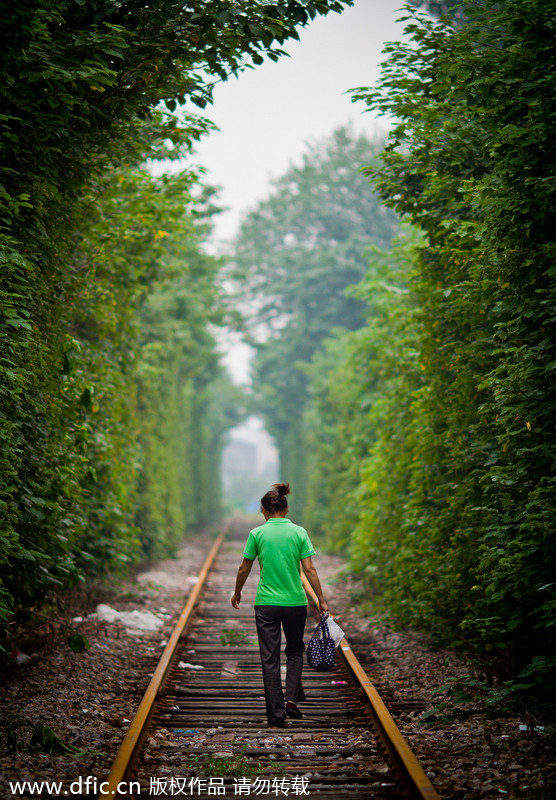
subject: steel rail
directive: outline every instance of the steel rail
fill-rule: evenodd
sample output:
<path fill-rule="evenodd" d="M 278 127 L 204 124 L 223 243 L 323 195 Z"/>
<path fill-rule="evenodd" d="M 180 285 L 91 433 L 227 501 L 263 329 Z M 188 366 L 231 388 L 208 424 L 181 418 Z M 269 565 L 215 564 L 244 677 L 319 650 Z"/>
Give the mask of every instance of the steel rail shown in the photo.
<path fill-rule="evenodd" d="M 156 698 L 163 687 L 171 669 L 177 645 L 190 619 L 193 610 L 214 560 L 227 531 L 224 531 L 214 542 L 199 573 L 197 582 L 190 594 L 186 604 L 167 644 L 147 689 L 116 756 L 106 782 L 107 789 L 98 797 L 111 796 L 115 798 L 129 796 L 118 791 L 120 785 L 124 783 L 137 758 L 148 724 L 153 714 Z"/>
<path fill-rule="evenodd" d="M 339 645 L 341 653 L 348 668 L 363 691 L 370 706 L 371 712 L 384 745 L 399 768 L 412 794 L 420 800 L 441 800 L 440 796 L 435 789 L 409 745 L 399 730 L 379 694 L 355 655 L 345 636 Z M 302 572 L 302 582 L 307 593 L 318 609 L 318 597 Z"/>

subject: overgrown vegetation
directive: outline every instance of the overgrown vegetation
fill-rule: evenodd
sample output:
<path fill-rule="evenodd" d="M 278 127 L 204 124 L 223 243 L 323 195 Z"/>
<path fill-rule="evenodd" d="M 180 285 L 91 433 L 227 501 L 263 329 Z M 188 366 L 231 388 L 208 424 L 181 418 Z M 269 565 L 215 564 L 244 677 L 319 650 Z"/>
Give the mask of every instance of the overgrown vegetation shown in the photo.
<path fill-rule="evenodd" d="M 395 118 L 381 166 L 368 169 L 384 201 L 411 222 L 392 249 L 376 248 L 369 254 L 366 276 L 348 295 L 366 306 L 365 320 L 357 330 L 334 333 L 307 356 L 308 395 L 296 443 L 310 457 L 307 483 L 296 488 L 306 494 L 303 522 L 348 552 L 368 594 L 400 624 L 419 627 L 473 655 L 488 681 L 500 687 L 492 696 L 517 697 L 541 710 L 553 709 L 556 698 L 555 409 L 555 254 L 553 211 L 555 200 L 554 90 L 556 82 L 553 40 L 555 6 L 543 0 L 488 1 L 463 5 L 456 19 L 435 20 L 418 11 L 408 11 L 409 44 L 389 44 L 381 85 L 356 91 L 354 97 Z M 291 379 L 276 358 L 259 393 L 290 396 Z M 266 350 L 276 353 L 288 342 L 292 316 L 282 316 L 282 336 Z M 263 410 L 280 421 L 283 401 L 274 399 Z"/>
<path fill-rule="evenodd" d="M 345 289 L 362 278 L 366 268 L 365 249 L 371 244 L 388 246 L 398 225 L 396 216 L 382 205 L 361 171 L 361 167 L 373 162 L 383 145 L 381 140 L 372 141 L 341 127 L 326 139 L 313 144 L 298 166 L 292 166 L 275 184 L 268 199 L 247 216 L 240 230 L 234 254 L 235 272 L 243 309 L 248 308 L 248 338 L 256 348 L 253 405 L 264 417 L 268 431 L 275 437 L 279 447 L 282 472 L 296 488 L 291 507 L 297 515 L 302 514 L 307 481 L 310 475 L 307 459 L 310 447 L 305 440 L 303 417 L 309 394 L 306 367 L 313 356 L 321 350 L 323 340 L 336 328 L 352 330 L 362 325 L 364 304 L 356 297 L 345 293 Z"/>
<path fill-rule="evenodd" d="M 249 644 L 249 636 L 243 631 L 232 628 L 224 628 L 220 635 L 220 641 L 223 646 L 237 647 L 241 647 Z"/>
<path fill-rule="evenodd" d="M 238 242 L 236 270 L 253 313 L 249 321 L 257 348 L 255 405 L 264 414 L 280 446 L 283 475 L 295 486 L 298 518 L 348 552 L 367 589 L 400 624 L 420 627 L 471 652 L 500 693 L 553 709 L 556 696 L 555 415 L 555 122 L 554 5 L 546 0 L 484 0 L 431 2 L 425 5 L 450 15 L 437 21 L 418 11 L 408 12 L 409 44 L 389 44 L 381 86 L 357 91 L 354 96 L 397 120 L 379 167 L 378 145 L 340 130 L 276 183 L 271 198 L 246 219 Z M 351 4 L 348 0 L 202 0 L 191 5 L 114 3 L 104 0 L 35 0 L 1 9 L 2 179 L 0 185 L 0 398 L 0 621 L 14 621 L 59 588 L 107 568 L 123 570 L 137 558 L 171 552 L 184 530 L 208 521 L 219 506 L 217 467 L 222 433 L 237 421 L 238 397 L 219 369 L 211 330 L 225 319 L 216 276 L 219 265 L 202 247 L 214 210 L 211 193 L 190 170 L 157 178 L 145 161 L 182 158 L 207 128 L 202 119 L 174 112 L 179 104 L 209 102 L 212 84 L 241 68 L 245 59 L 279 58 L 281 44 L 312 16 Z M 397 216 L 383 207 L 358 168 L 366 164 L 385 203 L 412 223 L 398 233 Z"/>
<path fill-rule="evenodd" d="M 237 421 L 237 398 L 219 369 L 211 329 L 224 320 L 216 278 L 218 262 L 204 253 L 203 242 L 214 210 L 210 196 L 190 169 L 173 176 L 155 177 L 145 166 L 146 160 L 181 159 L 208 126 L 192 114 L 172 114 L 180 103 L 209 103 L 213 84 L 242 68 L 246 59 L 260 64 L 264 53 L 276 61 L 282 44 L 313 16 L 349 5 L 351 0 L 292 0 L 288 3 L 253 0 L 183 3 L 115 3 L 105 0 L 34 0 L 21 4 L 3 4 L 0 21 L 1 109 L 0 251 L 2 262 L 0 297 L 0 622 L 13 622 L 56 590 L 106 568 L 122 570 L 139 557 L 163 555 L 174 547 L 185 530 L 209 520 L 219 512 L 218 467 L 221 434 Z"/>
<path fill-rule="evenodd" d="M 392 46 L 381 89 L 356 95 L 399 119 L 376 177 L 383 197 L 427 233 L 427 245 L 417 250 L 411 289 L 414 351 L 400 361 L 411 368 L 407 413 L 401 419 L 397 407 L 400 397 L 390 395 L 379 421 L 397 421 L 396 458 L 383 439 L 367 464 L 378 479 L 375 497 L 355 535 L 376 571 L 370 583 L 386 594 L 396 614 L 407 623 L 424 625 L 465 643 L 494 675 L 514 682 L 514 689 L 550 705 L 556 700 L 555 620 L 556 600 L 554 533 L 555 474 L 554 313 L 555 309 L 553 204 L 555 196 L 552 88 L 556 82 L 551 33 L 556 17 L 551 3 L 512 1 L 469 6 L 466 24 L 457 28 L 415 13 L 409 26 L 414 46 Z M 401 512 L 394 532 L 383 510 L 379 519 L 372 504 Z M 394 467 L 402 477 L 403 495 L 389 481 Z"/>
<path fill-rule="evenodd" d="M 226 777 L 231 776 L 247 778 L 260 775 L 265 767 L 259 763 L 252 763 L 246 755 L 245 752 L 248 747 L 244 744 L 239 744 L 233 739 L 229 746 L 233 749 L 229 756 L 220 756 L 211 754 L 207 754 L 202 756 L 190 756 L 189 761 L 198 768 L 202 770 L 202 774 L 211 777 Z M 274 774 L 279 774 L 283 771 L 283 767 L 278 761 L 273 764 L 273 770 Z"/>

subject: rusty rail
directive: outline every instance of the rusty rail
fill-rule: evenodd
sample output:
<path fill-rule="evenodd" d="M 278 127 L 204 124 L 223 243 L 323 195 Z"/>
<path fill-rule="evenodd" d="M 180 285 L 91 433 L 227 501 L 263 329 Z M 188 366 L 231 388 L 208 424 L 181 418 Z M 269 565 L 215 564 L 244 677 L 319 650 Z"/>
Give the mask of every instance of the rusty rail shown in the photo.
<path fill-rule="evenodd" d="M 129 774 L 140 750 L 141 744 L 154 710 L 156 700 L 165 683 L 171 668 L 178 643 L 190 619 L 193 610 L 211 567 L 222 542 L 226 535 L 224 531 L 214 542 L 200 571 L 197 582 L 192 591 L 168 642 L 151 680 L 117 754 L 108 777 L 105 791 L 103 786 L 103 796 L 109 795 L 115 798 L 129 796 L 118 791 L 120 785 L 125 784 L 125 776 Z"/>
<path fill-rule="evenodd" d="M 363 691 L 369 704 L 372 715 L 383 743 L 398 767 L 412 794 L 421 800 L 441 800 L 440 796 L 436 791 L 407 742 L 402 735 L 377 691 L 352 650 L 345 636 L 339 646 L 342 655 L 349 670 Z M 301 576 L 307 594 L 318 608 L 318 599 L 303 572 Z"/>
<path fill-rule="evenodd" d="M 192 613 L 226 533 L 222 533 L 214 542 L 199 574 L 198 580 L 191 593 L 184 608 L 119 750 L 107 780 L 102 786 L 102 797 L 127 798 L 131 800 L 136 796 L 130 786 L 129 777 L 133 772 L 149 725 L 154 714 L 155 705 L 160 698 L 171 674 L 178 645 L 191 619 Z M 374 721 L 376 730 L 402 783 L 416 800 L 441 800 L 407 743 L 400 732 L 378 693 L 345 638 L 340 645 L 340 651 L 346 668 L 362 691 Z M 316 596 L 304 576 L 302 575 L 305 588 L 310 598 L 316 603 Z M 184 696 L 171 702 L 187 706 L 187 691 Z M 179 707 L 173 714 L 178 716 L 184 713 Z M 205 696 L 202 689 L 200 696 Z"/>

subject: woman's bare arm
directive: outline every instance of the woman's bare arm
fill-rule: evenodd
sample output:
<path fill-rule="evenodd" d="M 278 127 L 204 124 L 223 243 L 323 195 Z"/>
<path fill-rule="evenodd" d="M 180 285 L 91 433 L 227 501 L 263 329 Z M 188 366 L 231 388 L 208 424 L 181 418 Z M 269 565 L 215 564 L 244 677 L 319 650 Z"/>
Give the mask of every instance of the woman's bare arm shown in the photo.
<path fill-rule="evenodd" d="M 231 600 L 231 604 L 235 609 L 239 609 L 239 606 L 241 598 L 241 591 L 250 573 L 253 563 L 253 561 L 244 557 L 237 574 L 234 594 Z"/>
<path fill-rule="evenodd" d="M 312 557 L 308 557 L 301 560 L 302 569 L 310 584 L 317 596 L 319 604 L 319 609 L 321 614 L 329 611 L 328 605 L 324 597 L 319 577 L 316 569 L 312 562 Z"/>

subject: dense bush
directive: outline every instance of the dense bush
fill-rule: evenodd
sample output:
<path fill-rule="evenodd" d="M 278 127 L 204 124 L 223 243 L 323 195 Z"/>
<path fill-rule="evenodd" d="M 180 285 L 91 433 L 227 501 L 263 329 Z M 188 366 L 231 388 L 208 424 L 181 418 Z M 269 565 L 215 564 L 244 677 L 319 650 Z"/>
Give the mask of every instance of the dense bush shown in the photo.
<path fill-rule="evenodd" d="M 83 573 L 123 567 L 139 557 L 166 554 L 179 542 L 185 530 L 219 515 L 218 458 L 221 437 L 230 420 L 220 423 L 212 410 L 211 383 L 219 374 L 215 345 L 207 327 L 222 320 L 214 278 L 219 264 L 201 251 L 203 204 L 189 196 L 195 175 L 154 178 L 145 168 L 129 166 L 107 170 L 88 190 L 86 215 L 80 221 L 80 238 L 64 263 L 69 277 L 64 303 L 50 327 L 47 348 L 41 352 L 42 336 L 33 348 L 40 358 L 41 375 L 32 376 L 33 358 L 25 365 L 35 392 L 27 390 L 37 405 L 13 404 L 19 427 L 21 456 L 13 486 L 12 505 L 17 533 L 4 574 L 4 586 L 20 609 L 44 598 L 49 590 Z M 216 486 L 211 505 L 203 497 L 207 484 Z M 212 453 L 209 468 L 206 450 Z"/>
<path fill-rule="evenodd" d="M 209 209 L 193 175 L 154 179 L 142 166 L 146 159 L 183 156 L 208 126 L 190 115 L 168 113 L 190 100 L 202 107 L 209 102 L 213 83 L 241 70 L 248 58 L 257 65 L 265 52 L 275 61 L 282 51 L 278 47 L 314 15 L 340 9 L 351 0 L 291 0 L 287 3 L 260 0 L 200 0 L 194 3 L 115 3 L 105 0 L 32 0 L 23 4 L 3 4 L 0 21 L 0 131 L 0 255 L 2 262 L 0 299 L 0 620 L 30 607 L 88 571 L 124 566 L 141 553 L 159 554 L 175 544 L 184 527 L 201 523 L 218 510 L 219 490 L 214 489 L 221 432 L 234 421 L 229 405 L 217 403 L 210 387 L 214 378 L 220 380 L 219 401 L 225 394 L 209 327 L 222 319 L 214 279 L 217 263 L 204 253 L 201 242 Z"/>
<path fill-rule="evenodd" d="M 380 164 L 367 170 L 384 201 L 412 223 L 390 251 L 386 240 L 364 256 L 365 223 L 384 219 L 378 203 L 371 212 L 371 189 L 348 182 L 349 166 L 317 150 L 300 170 L 291 171 L 243 226 L 236 256 L 254 293 L 255 320 L 263 331 L 256 360 L 256 399 L 280 445 L 284 478 L 292 480 L 303 499 L 303 522 L 333 546 L 346 549 L 371 598 L 399 624 L 419 627 L 474 654 L 489 678 L 506 681 L 504 691 L 516 691 L 542 705 L 556 700 L 555 463 L 556 448 L 554 226 L 555 181 L 553 32 L 556 22 L 554 5 L 544 0 L 489 0 L 456 7 L 454 3 L 425 3 L 450 15 L 440 20 L 408 10 L 409 43 L 390 44 L 380 86 L 356 91 L 354 97 L 391 116 L 395 122 Z M 345 287 L 365 270 L 357 288 Z M 342 149 L 356 165 L 355 150 Z"/>
<path fill-rule="evenodd" d="M 304 437 L 303 416 L 308 396 L 306 368 L 312 357 L 321 350 L 323 340 L 335 328 L 355 329 L 363 325 L 363 302 L 355 296 L 346 295 L 345 289 L 362 278 L 366 268 L 365 249 L 372 244 L 388 246 L 398 226 L 397 216 L 382 205 L 361 170 L 375 159 L 384 144 L 381 140 L 374 141 L 341 127 L 328 137 L 312 145 L 299 164 L 291 167 L 275 183 L 267 200 L 260 203 L 243 221 L 234 250 L 235 276 L 238 280 L 242 311 L 247 318 L 249 337 L 256 348 L 253 402 L 278 444 L 282 474 L 296 486 L 292 507 L 298 519 L 302 520 L 308 475 L 308 445 Z"/>
<path fill-rule="evenodd" d="M 335 541 L 349 542 L 353 565 L 364 575 L 368 588 L 399 622 L 431 630 L 442 640 L 463 644 L 475 654 L 490 675 L 513 681 L 521 692 L 534 694 L 537 702 L 553 703 L 556 692 L 555 476 L 555 303 L 553 210 L 555 193 L 553 30 L 556 20 L 553 3 L 510 0 L 469 5 L 466 20 L 456 28 L 415 12 L 409 19 L 410 44 L 391 44 L 380 88 L 359 91 L 356 96 L 397 119 L 380 167 L 370 170 L 385 201 L 423 230 L 427 239 L 410 254 L 403 244 L 373 261 L 359 292 L 368 299 L 368 323 L 362 330 L 329 343 L 327 353 L 332 369 L 325 373 L 326 356 L 312 367 L 314 401 L 307 421 L 314 441 L 315 477 L 327 490 L 319 495 L 315 487 L 311 521 L 324 530 L 330 518 Z"/>

